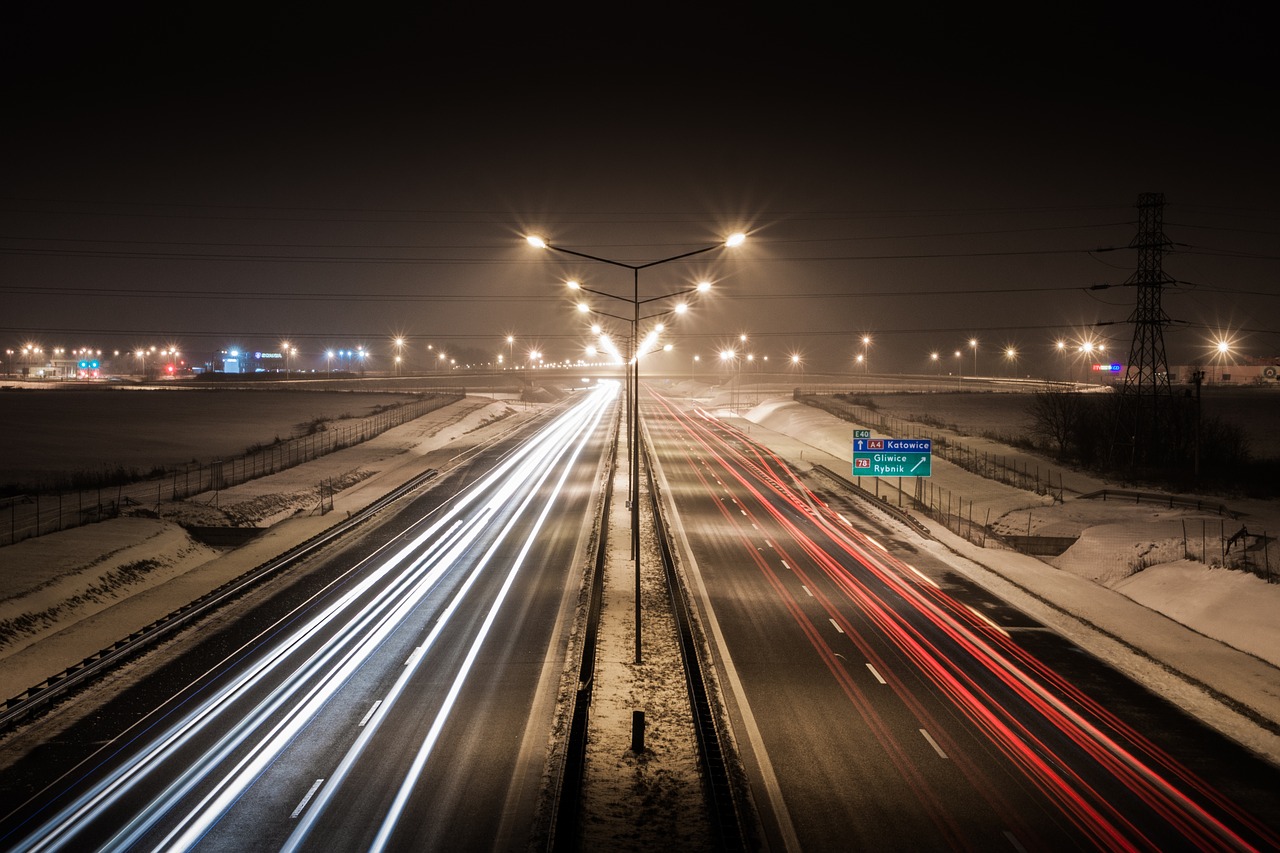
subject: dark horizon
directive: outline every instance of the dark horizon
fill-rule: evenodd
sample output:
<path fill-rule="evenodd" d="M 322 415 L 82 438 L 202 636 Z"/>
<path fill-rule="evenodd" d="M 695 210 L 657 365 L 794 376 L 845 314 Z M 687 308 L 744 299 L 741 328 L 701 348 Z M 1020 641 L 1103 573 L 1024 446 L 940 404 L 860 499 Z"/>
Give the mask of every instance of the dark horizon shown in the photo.
<path fill-rule="evenodd" d="M 815 369 L 848 370 L 869 335 L 873 362 L 887 371 L 920 372 L 975 337 L 992 356 L 1012 347 L 1032 374 L 1054 370 L 1054 341 L 1097 337 L 1128 354 L 1135 252 L 1138 194 L 1165 193 L 1166 273 L 1168 361 L 1189 364 L 1227 336 L 1242 358 L 1280 355 L 1274 283 L 1277 172 L 1264 113 L 1275 72 L 1265 66 L 1261 27 L 1233 12 L 1185 23 L 1118 16 L 1035 22 L 922 10 L 915 21 L 859 18 L 849 26 L 809 19 L 630 21 L 618 31 L 566 19 L 471 21 L 422 12 L 363 19 L 174 12 L 163 20 L 127 7 L 68 18 L 27 10 L 12 32 L 5 87 L 17 131 L 0 142 L 12 174 L 0 201 L 4 346 L 168 346 L 205 351 L 303 340 L 314 354 L 339 345 L 383 347 L 399 335 L 417 344 L 502 352 L 507 334 L 562 359 L 581 352 L 588 339 L 561 282 L 573 276 L 629 297 L 629 273 L 540 255 L 522 242 L 528 232 L 592 254 L 639 264 L 712 244 L 739 228 L 750 234 L 747 246 L 643 272 L 642 295 L 661 295 L 707 275 L 717 286 L 672 332 L 682 352 L 712 352 L 745 333 L 773 358 L 799 352 Z"/>

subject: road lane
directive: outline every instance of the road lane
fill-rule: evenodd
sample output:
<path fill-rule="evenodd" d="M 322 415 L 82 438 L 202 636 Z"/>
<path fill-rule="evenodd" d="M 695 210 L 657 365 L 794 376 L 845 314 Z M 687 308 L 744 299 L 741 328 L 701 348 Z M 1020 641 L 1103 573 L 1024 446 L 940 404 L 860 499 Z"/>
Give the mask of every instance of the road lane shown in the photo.
<path fill-rule="evenodd" d="M 777 459 L 715 419 L 654 395 L 646 405 L 649 426 L 696 570 L 706 591 L 704 606 L 722 640 L 723 684 L 738 684 L 736 723 L 753 721 L 760 734 L 747 767 L 772 770 L 782 802 L 771 823 L 774 846 L 828 849 L 834 846 L 915 849 L 1096 847 L 1106 849 L 1242 849 L 1273 846 L 1278 835 L 1126 720 L 1137 715 L 1076 687 L 985 614 L 952 595 L 932 578 L 946 567 L 910 565 L 817 500 Z M 1222 745 L 1224 778 L 1230 776 L 1242 751 Z M 1248 772 L 1275 785 L 1277 774 L 1255 761 Z"/>
<path fill-rule="evenodd" d="M 564 613 L 576 600 L 574 579 L 593 508 L 591 488 L 566 488 L 597 476 L 605 419 L 617 395 L 613 386 L 600 386 L 513 450 L 489 473 L 354 568 L 345 578 L 271 625 L 151 718 L 0 819 L 1 842 L 13 850 L 94 849 L 236 849 L 272 847 L 299 849 L 411 849 L 429 842 L 488 846 L 528 841 L 545 753 L 528 750 L 526 732 L 536 721 L 549 731 L 554 687 L 563 666 Z"/>

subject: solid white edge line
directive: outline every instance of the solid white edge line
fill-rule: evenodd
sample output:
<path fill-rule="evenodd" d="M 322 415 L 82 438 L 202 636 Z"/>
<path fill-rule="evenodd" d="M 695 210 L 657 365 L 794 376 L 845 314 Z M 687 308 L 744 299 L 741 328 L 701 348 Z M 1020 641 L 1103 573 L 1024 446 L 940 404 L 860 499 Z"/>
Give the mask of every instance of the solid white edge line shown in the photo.
<path fill-rule="evenodd" d="M 920 579 L 938 589 L 942 588 L 933 580 L 914 567 L 908 564 L 903 564 L 920 578 Z"/>

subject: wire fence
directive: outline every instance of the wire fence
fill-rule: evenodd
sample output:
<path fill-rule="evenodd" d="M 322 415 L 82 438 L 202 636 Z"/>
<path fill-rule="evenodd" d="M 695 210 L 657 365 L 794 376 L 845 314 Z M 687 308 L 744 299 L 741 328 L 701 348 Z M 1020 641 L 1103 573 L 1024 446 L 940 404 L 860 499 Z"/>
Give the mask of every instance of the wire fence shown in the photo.
<path fill-rule="evenodd" d="M 217 491 L 277 472 L 366 441 L 407 422 L 465 398 L 465 389 L 451 389 L 388 408 L 350 422 L 322 424 L 308 433 L 250 449 L 241 455 L 169 467 L 157 466 L 155 475 L 137 481 L 88 489 L 25 494 L 5 499 L 0 505 L 0 535 L 7 534 L 7 544 L 117 517 L 128 507 L 157 506 L 167 500 L 180 500 L 203 492 Z"/>
<path fill-rule="evenodd" d="M 884 414 L 868 407 L 847 402 L 834 397 L 799 393 L 798 389 L 794 394 L 795 401 L 827 412 L 849 422 L 878 429 L 897 438 L 931 440 L 933 454 L 965 470 L 988 479 L 1041 495 L 1047 495 L 1060 502 L 1064 491 L 1062 474 L 1047 466 L 1041 467 L 1038 462 L 997 454 L 968 445 L 918 422 Z"/>
<path fill-rule="evenodd" d="M 1152 565 L 1182 559 L 1202 562 L 1209 566 L 1249 572 L 1269 583 L 1280 583 L 1280 543 L 1266 531 L 1249 533 L 1245 524 L 1236 528 L 1240 515 L 1221 503 L 1169 495 L 1109 489 L 1077 497 L 1151 503 L 1215 513 L 1219 519 L 1183 519 L 1181 536 L 1168 536 L 1126 556 L 1109 581 L 1133 574 Z M 992 530 L 989 508 L 976 508 L 973 499 L 934 484 L 929 478 L 859 477 L 852 480 L 839 476 L 890 508 L 922 514 L 980 547 L 998 547 L 1042 557 L 1058 555 L 1075 542 L 1075 537 L 1013 536 Z M 972 473 L 1051 498 L 1057 503 L 1063 500 L 1062 476 L 1051 469 L 989 453 L 968 447 L 923 425 L 831 397 L 797 393 L 793 399 L 859 425 L 875 428 L 894 437 L 931 439 L 933 452 Z"/>

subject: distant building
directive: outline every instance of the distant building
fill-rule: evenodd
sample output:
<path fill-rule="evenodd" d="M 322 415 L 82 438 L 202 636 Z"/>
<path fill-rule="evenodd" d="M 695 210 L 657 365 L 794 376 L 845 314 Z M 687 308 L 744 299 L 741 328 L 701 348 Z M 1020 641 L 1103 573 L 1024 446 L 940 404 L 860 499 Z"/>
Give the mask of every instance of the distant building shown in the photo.
<path fill-rule="evenodd" d="M 1211 385 L 1260 385 L 1277 386 L 1280 382 L 1280 356 L 1275 357 L 1241 358 L 1235 363 L 1229 364 L 1211 362 L 1206 364 L 1179 365 L 1170 367 L 1171 380 L 1178 383 L 1193 384 L 1193 375 L 1195 371 L 1204 371 L 1203 383 Z"/>
<path fill-rule="evenodd" d="M 206 370 L 215 373 L 241 374 L 282 371 L 286 369 L 283 353 L 231 349 L 218 351 L 205 366 Z"/>

